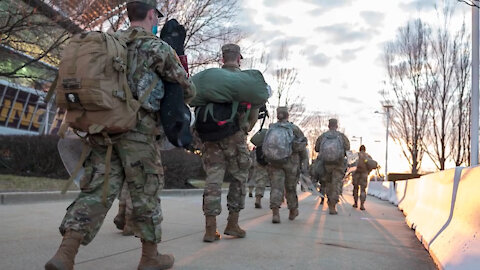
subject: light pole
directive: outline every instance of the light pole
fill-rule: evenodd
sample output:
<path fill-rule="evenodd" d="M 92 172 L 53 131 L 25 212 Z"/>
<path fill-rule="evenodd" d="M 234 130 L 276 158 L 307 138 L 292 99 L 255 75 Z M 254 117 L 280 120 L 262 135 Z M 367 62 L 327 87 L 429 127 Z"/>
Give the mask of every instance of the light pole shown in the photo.
<path fill-rule="evenodd" d="M 388 181 L 388 147 L 389 131 L 390 113 L 390 109 L 393 108 L 393 105 L 388 104 L 384 104 L 383 106 L 386 112 L 384 113 L 378 112 L 380 111 L 375 111 L 375 113 L 384 114 L 386 114 L 387 119 L 386 124 L 386 138 L 385 142 L 386 142 L 385 161 L 385 167 L 384 180 L 387 181 Z"/>
<path fill-rule="evenodd" d="M 472 76 L 471 111 L 471 125 L 470 129 L 471 133 L 471 152 L 470 165 L 475 167 L 478 163 L 479 145 L 479 11 L 477 7 L 473 5 L 472 10 L 472 71 L 471 78 Z"/>

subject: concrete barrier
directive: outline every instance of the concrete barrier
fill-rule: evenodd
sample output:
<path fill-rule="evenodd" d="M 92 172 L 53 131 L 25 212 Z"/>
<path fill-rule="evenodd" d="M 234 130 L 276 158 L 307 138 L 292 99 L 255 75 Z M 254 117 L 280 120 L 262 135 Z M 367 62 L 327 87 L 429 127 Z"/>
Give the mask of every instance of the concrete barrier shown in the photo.
<path fill-rule="evenodd" d="M 374 196 L 383 200 L 388 200 L 389 198 L 389 191 L 388 182 L 378 181 L 370 181 L 367 188 L 367 194 L 370 195 Z"/>
<path fill-rule="evenodd" d="M 456 194 L 456 188 L 460 179 L 462 167 L 443 171 L 433 174 L 423 176 L 419 179 L 415 180 L 415 191 L 410 186 L 408 192 L 415 193 L 414 201 L 409 202 L 414 206 L 406 212 L 406 222 L 411 228 L 415 230 L 417 237 L 423 244 L 428 249 L 431 243 L 443 229 L 447 226 L 451 219 L 450 213 L 455 202 Z M 404 200 L 405 204 L 408 201 Z"/>
<path fill-rule="evenodd" d="M 430 242 L 428 248 L 431 255 L 440 267 L 446 269 L 480 269 L 480 167 L 466 168 L 461 172 L 461 177 L 457 184 L 455 196 L 454 195 L 450 206 L 443 205 L 440 207 L 446 207 L 451 212 L 450 217 L 435 237 Z"/>

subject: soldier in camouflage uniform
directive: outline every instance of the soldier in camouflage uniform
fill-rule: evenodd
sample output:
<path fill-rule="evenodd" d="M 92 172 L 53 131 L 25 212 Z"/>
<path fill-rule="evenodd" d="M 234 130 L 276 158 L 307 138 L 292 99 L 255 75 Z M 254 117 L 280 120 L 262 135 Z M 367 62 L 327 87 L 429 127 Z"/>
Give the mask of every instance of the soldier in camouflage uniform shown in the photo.
<path fill-rule="evenodd" d="M 308 155 L 306 150 L 307 140 L 300 128 L 292 123 L 290 123 L 292 126 L 294 136 L 293 149 L 293 153 L 288 159 L 286 163 L 278 164 L 270 163 L 267 167 L 268 175 L 271 182 L 270 201 L 270 207 L 272 210 L 272 223 L 280 223 L 279 209 L 285 196 L 289 212 L 289 220 L 294 220 L 299 213 L 298 208 L 298 198 L 296 190 L 299 171 L 301 168 L 303 174 L 307 174 L 308 159 Z M 288 122 L 288 118 L 289 116 L 287 107 L 277 107 L 277 116 L 278 122 Z"/>
<path fill-rule="evenodd" d="M 246 232 L 238 226 L 239 211 L 244 208 L 245 198 L 246 193 L 245 186 L 248 179 L 249 169 L 251 165 L 251 160 L 246 141 L 248 132 L 252 129 L 258 118 L 259 109 L 253 107 L 247 119 L 247 113 L 238 113 L 238 122 L 241 129 L 234 134 L 217 141 L 208 141 L 204 142 L 202 152 L 202 162 L 207 175 L 206 179 L 206 183 L 203 195 L 203 210 L 206 222 L 205 229 L 204 242 L 211 242 L 220 239 L 220 235 L 217 231 L 216 218 L 221 212 L 221 185 L 223 181 L 225 173 L 228 171 L 233 177 L 229 187 L 227 198 L 227 207 L 229 211 L 228 222 L 224 234 L 242 238 L 246 236 Z M 240 72 L 240 60 L 243 58 L 240 52 L 240 47 L 235 44 L 227 44 L 222 46 L 223 68 L 233 72 Z"/>
<path fill-rule="evenodd" d="M 364 204 L 366 199 L 366 189 L 368 184 L 368 180 L 367 180 L 369 172 L 368 172 L 366 164 L 367 159 L 372 157 L 366 153 L 366 149 L 364 145 L 361 145 L 359 150 L 358 157 L 357 166 L 355 171 L 353 174 L 353 187 L 354 185 L 353 191 L 354 203 L 352 206 L 357 209 L 358 205 L 357 205 L 359 194 L 359 188 L 360 190 L 360 210 L 365 210 Z"/>
<path fill-rule="evenodd" d="M 137 125 L 133 130 L 117 135 L 109 134 L 113 147 L 110 164 L 109 184 L 107 189 L 106 204 L 101 203 L 105 176 L 107 147 L 110 141 L 102 136 L 92 135 L 87 139 L 92 149 L 84 164 L 85 172 L 80 184 L 81 193 L 69 207 L 59 229 L 63 237 L 62 243 L 53 258 L 45 265 L 45 269 L 73 269 L 74 259 L 80 244 L 87 245 L 92 241 L 100 228 L 107 213 L 122 187 L 123 183 L 127 182 L 133 208 L 132 217 L 132 228 L 135 236 L 142 240 L 142 254 L 138 269 L 167 269 L 173 266 L 174 259 L 172 255 L 160 255 L 157 250 L 157 245 L 161 240 L 161 229 L 162 215 L 159 194 L 164 185 L 164 174 L 158 149 L 155 141 L 157 126 L 156 112 L 158 111 L 164 91 L 162 80 L 177 82 L 182 86 L 186 100 L 191 100 L 195 94 L 195 88 L 171 47 L 152 34 L 158 23 L 158 17 L 162 15 L 156 8 L 157 0 L 129 0 L 126 4 L 131 27 L 120 34 L 134 39 L 129 45 L 128 64 L 129 73 L 128 82 L 134 96 L 138 98 L 149 87 L 154 87 L 152 93 L 142 105 L 139 111 Z M 136 34 L 150 38 L 135 39 Z"/>
<path fill-rule="evenodd" d="M 329 209 L 329 213 L 333 215 L 337 214 L 336 207 L 337 202 L 338 204 L 341 187 L 345 173 L 344 157 L 342 157 L 338 162 L 328 163 L 324 161 L 325 174 L 323 177 L 326 184 L 326 189 Z M 317 138 L 315 146 L 315 152 L 321 152 L 321 146 L 324 140 L 326 140 L 326 136 L 339 136 L 343 142 L 344 156 L 346 155 L 346 151 L 350 150 L 350 143 L 347 137 L 341 132 L 337 131 L 338 125 L 337 119 L 329 119 L 329 130 Z"/>
<path fill-rule="evenodd" d="M 261 199 L 263 198 L 267 181 L 269 181 L 268 172 L 266 166 L 259 163 L 256 158 L 256 151 L 259 149 L 255 149 L 250 153 L 253 153 L 252 158 L 252 162 L 253 164 L 249 176 L 249 181 L 248 183 L 249 187 L 255 187 L 255 208 L 262 208 L 261 203 Z M 249 198 L 251 193 L 249 190 Z"/>

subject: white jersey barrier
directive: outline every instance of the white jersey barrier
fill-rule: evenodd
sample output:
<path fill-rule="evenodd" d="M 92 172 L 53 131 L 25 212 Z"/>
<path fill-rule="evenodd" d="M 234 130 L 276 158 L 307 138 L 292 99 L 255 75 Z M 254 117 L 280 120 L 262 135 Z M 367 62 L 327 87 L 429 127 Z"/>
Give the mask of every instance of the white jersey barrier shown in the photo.
<path fill-rule="evenodd" d="M 369 194 L 398 204 L 399 209 L 403 211 L 408 225 L 414 230 L 417 237 L 430 253 L 440 269 L 480 269 L 480 166 L 473 168 L 457 168 L 423 176 L 416 179 L 401 181 L 396 181 L 395 187 L 388 197 L 387 189 L 391 183 L 379 183 L 371 182 L 371 192 L 369 186 Z"/>

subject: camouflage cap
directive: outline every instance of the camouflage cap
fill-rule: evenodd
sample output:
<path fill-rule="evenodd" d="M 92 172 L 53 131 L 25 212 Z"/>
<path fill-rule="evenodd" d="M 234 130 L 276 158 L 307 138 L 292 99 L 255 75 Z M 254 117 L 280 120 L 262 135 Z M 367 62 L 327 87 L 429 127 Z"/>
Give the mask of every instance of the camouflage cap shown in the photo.
<path fill-rule="evenodd" d="M 329 125 L 328 123 L 329 127 L 334 126 L 338 126 L 338 120 L 333 118 L 331 119 L 329 119 Z"/>
<path fill-rule="evenodd" d="M 132 3 L 136 2 L 143 3 L 151 7 L 157 11 L 158 17 L 163 17 L 163 15 L 158 8 L 158 1 L 156 0 L 128 0 L 127 3 Z"/>
<path fill-rule="evenodd" d="M 243 57 L 240 52 L 240 47 L 238 45 L 230 43 L 231 44 L 226 44 L 222 46 L 222 54 L 223 54 L 227 52 L 231 52 L 240 54 L 241 59 L 243 59 Z"/>

